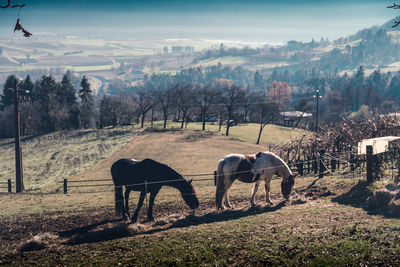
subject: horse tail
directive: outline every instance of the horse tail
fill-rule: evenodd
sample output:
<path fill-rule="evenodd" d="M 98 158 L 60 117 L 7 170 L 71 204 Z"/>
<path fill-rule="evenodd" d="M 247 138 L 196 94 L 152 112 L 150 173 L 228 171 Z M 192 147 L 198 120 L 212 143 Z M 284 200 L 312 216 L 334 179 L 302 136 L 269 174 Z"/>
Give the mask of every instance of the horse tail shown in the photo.
<path fill-rule="evenodd" d="M 225 191 L 225 185 L 224 180 L 225 182 L 223 170 L 224 160 L 220 160 L 218 163 L 217 172 L 216 195 L 215 200 L 216 210 L 220 210 L 222 207 L 223 195 L 224 197 Z"/>
<path fill-rule="evenodd" d="M 114 163 L 111 168 L 111 173 L 112 177 L 115 187 L 115 211 L 117 215 L 122 215 L 124 210 L 123 196 L 123 192 L 122 185 L 118 185 L 118 175 L 117 170 L 116 163 Z"/>

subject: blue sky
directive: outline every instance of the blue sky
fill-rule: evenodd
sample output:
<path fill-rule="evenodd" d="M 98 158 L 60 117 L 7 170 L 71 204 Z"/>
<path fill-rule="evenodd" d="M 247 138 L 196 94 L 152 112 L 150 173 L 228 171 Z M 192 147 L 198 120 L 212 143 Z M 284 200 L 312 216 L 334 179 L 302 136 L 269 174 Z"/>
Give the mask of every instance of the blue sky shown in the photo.
<path fill-rule="evenodd" d="M 223 39 L 273 43 L 291 40 L 308 41 L 314 38 L 327 37 L 331 40 L 354 33 L 360 29 L 384 23 L 395 16 L 400 14 L 400 10 L 388 10 L 385 6 L 393 2 L 379 0 L 363 1 L 288 0 L 284 1 L 260 0 L 213 0 L 200 1 L 182 0 L 132 0 L 106 1 L 100 0 L 72 1 L 26 0 L 26 6 L 22 10 L 21 17 L 23 24 L 33 32 L 61 32 L 71 34 L 86 34 L 110 36 L 125 36 L 133 38 L 200 38 Z M 0 10 L 0 34 L 9 30 L 10 25 L 14 25 L 18 9 Z M 25 1 L 12 1 L 12 3 L 22 3 Z M 1 5 L 7 2 L 0 0 Z"/>

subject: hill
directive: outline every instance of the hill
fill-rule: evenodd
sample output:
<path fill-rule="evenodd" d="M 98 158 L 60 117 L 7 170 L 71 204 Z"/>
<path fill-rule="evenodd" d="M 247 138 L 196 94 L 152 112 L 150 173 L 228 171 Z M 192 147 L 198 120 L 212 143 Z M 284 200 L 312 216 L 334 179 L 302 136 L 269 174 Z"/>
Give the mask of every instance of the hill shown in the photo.
<path fill-rule="evenodd" d="M 155 132 L 143 132 L 139 128 L 125 127 L 112 129 L 94 130 L 84 130 L 68 132 L 58 132 L 41 136 L 22 138 L 22 145 L 24 168 L 24 182 L 27 190 L 53 191 L 60 186 L 56 183 L 72 176 L 79 179 L 102 178 L 110 178 L 109 170 L 112 162 L 121 157 L 125 157 L 141 159 L 148 157 L 167 163 L 183 173 L 196 173 L 213 172 L 217 161 L 225 155 L 233 152 L 254 153 L 260 150 L 266 150 L 269 144 L 285 143 L 304 134 L 303 130 L 289 128 L 272 125 L 268 125 L 263 135 L 263 145 L 258 146 L 251 144 L 255 142 L 258 131 L 257 125 L 249 124 L 238 126 L 232 128 L 231 138 L 227 138 L 216 132 L 217 126 L 207 125 L 208 132 L 199 131 L 200 124 L 190 123 L 188 131 L 179 131 L 177 123 L 169 123 L 168 128 L 175 126 L 175 130 Z M 4 182 L 8 179 L 14 177 L 14 147 L 13 140 L 0 140 L 0 182 Z M 193 160 L 197 164 L 190 164 L 189 169 L 180 166 L 187 166 L 181 162 L 186 160 Z M 207 153 L 213 153 L 211 158 Z M 180 154 L 184 155 L 182 161 Z"/>

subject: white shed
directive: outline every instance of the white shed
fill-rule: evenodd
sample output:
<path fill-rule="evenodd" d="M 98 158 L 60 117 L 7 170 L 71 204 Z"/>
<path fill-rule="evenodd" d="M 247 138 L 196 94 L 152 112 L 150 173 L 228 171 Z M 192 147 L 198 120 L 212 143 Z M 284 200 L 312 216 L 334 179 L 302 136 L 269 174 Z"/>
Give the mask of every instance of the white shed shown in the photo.
<path fill-rule="evenodd" d="M 387 137 L 383 137 L 368 139 L 364 139 L 358 143 L 358 155 L 365 155 L 366 153 L 366 147 L 368 146 L 372 146 L 373 148 L 373 155 L 378 154 L 389 151 L 388 150 L 389 144 L 389 142 L 400 139 L 400 137 L 392 136 L 385 136 Z"/>

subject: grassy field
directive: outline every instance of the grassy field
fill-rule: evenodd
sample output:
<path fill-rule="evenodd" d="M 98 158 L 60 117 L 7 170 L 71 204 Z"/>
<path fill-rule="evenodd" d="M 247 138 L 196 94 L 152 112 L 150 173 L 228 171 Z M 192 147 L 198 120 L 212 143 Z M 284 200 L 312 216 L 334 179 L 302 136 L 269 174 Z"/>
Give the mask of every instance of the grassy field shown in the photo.
<path fill-rule="evenodd" d="M 268 124 L 264 129 L 261 137 L 260 144 L 266 146 L 271 145 L 284 144 L 291 140 L 298 139 L 310 132 L 300 129 L 294 129 L 290 127 L 285 127 L 276 125 Z M 230 128 L 229 135 L 231 138 L 239 140 L 243 142 L 254 144 L 256 143 L 259 131 L 259 124 L 251 123 L 246 124 L 241 124 Z M 218 132 L 219 127 L 217 123 L 207 123 L 206 126 L 206 131 L 214 132 Z M 194 130 L 201 130 L 202 126 L 200 123 L 189 123 L 187 128 Z M 180 123 L 170 123 L 168 127 L 180 128 Z M 220 133 L 225 134 L 226 130 L 226 126 L 223 126 Z M 161 124 L 158 125 L 161 127 Z"/>
<path fill-rule="evenodd" d="M 143 208 L 136 224 L 121 220 L 113 214 L 113 187 L 89 188 L 71 188 L 69 194 L 47 193 L 0 194 L 0 265 L 13 266 L 117 266 L 258 266 L 273 265 L 300 266 L 396 265 L 400 264 L 400 219 L 370 212 L 364 205 L 373 188 L 347 175 L 329 175 L 322 179 L 312 176 L 298 178 L 291 201 L 285 203 L 280 194 L 280 180 L 273 180 L 271 191 L 274 206 L 265 206 L 264 193 L 260 188 L 257 199 L 259 206 L 251 209 L 249 201 L 252 185 L 237 182 L 233 184 L 229 194 L 235 209 L 215 213 L 214 204 L 215 188 L 211 180 L 201 181 L 200 179 L 213 178 L 208 176 L 196 177 L 194 183 L 201 205 L 194 213 L 187 208 L 176 189 L 163 188 L 156 200 L 154 212 L 156 222 L 148 222 Z M 135 128 L 112 129 L 104 130 L 104 138 L 85 139 L 88 133 L 76 134 L 68 143 L 40 141 L 34 146 L 24 141 L 24 151 L 29 150 L 44 162 L 48 161 L 43 151 L 48 150 L 51 156 L 55 145 L 63 156 L 66 149 L 79 159 L 99 144 L 112 144 L 116 145 L 86 165 L 73 168 L 76 172 L 64 175 L 71 181 L 110 177 L 109 169 L 113 161 L 121 157 L 133 157 L 139 159 L 150 157 L 168 164 L 183 174 L 212 173 L 216 167 L 216 162 L 226 154 L 235 152 L 253 153 L 264 149 L 268 141 L 272 144 L 284 142 L 305 132 L 268 125 L 270 137 L 265 136 L 264 145 L 257 145 L 247 142 L 257 128 L 251 125 L 233 127 L 231 138 L 217 133 L 215 126 L 209 126 L 210 132 L 196 131 L 197 124 L 189 124 L 190 129 L 182 131 L 171 123 L 168 130 L 152 130 L 140 131 Z M 138 193 L 132 192 L 131 197 L 131 210 L 135 207 Z M 0 145 L 1 150 L 11 145 L 3 141 Z"/>
<path fill-rule="evenodd" d="M 226 56 L 224 57 L 210 58 L 199 62 L 193 65 L 192 67 L 205 66 L 210 66 L 217 65 L 220 63 L 224 65 L 239 65 L 244 64 L 247 62 L 246 58 L 239 56 Z"/>
<path fill-rule="evenodd" d="M 75 173 L 82 171 L 107 158 L 111 155 L 116 152 L 130 140 L 135 135 L 135 131 L 129 127 L 124 128 L 99 130 L 93 131 L 89 130 L 85 131 L 61 132 L 36 137 L 22 138 L 22 145 L 24 169 L 24 182 L 27 190 L 41 189 L 45 191 L 54 190 L 56 182 L 69 177 Z M 3 140 L 0 144 L 0 181 L 4 182 L 14 177 L 14 144 L 12 140 Z"/>
<path fill-rule="evenodd" d="M 164 133 L 156 133 L 132 138 L 141 131 L 137 126 L 121 128 L 90 131 L 61 132 L 37 137 L 24 138 L 22 143 L 24 166 L 24 182 L 27 190 L 43 189 L 47 192 L 59 187 L 58 182 L 77 173 L 86 178 L 108 178 L 110 163 L 123 156 L 140 158 L 151 157 L 161 161 L 165 161 L 184 173 L 196 173 L 213 172 L 217 161 L 225 155 L 233 152 L 252 153 L 268 149 L 267 145 L 286 142 L 307 133 L 301 130 L 270 125 L 265 128 L 261 146 L 254 146 L 259 127 L 255 124 L 242 125 L 231 128 L 231 134 L 229 140 L 219 133 L 217 125 L 207 125 L 207 132 L 201 133 L 201 123 L 191 123 L 187 126 L 189 131 L 194 131 L 191 137 L 184 137 L 183 132 L 178 130 L 180 124 L 171 122 L 167 128 L 177 130 Z M 12 140 L 2 140 L 0 144 L 0 182 L 4 182 L 8 179 L 14 179 L 14 145 Z M 82 175 L 82 172 L 102 161 L 108 164 L 101 173 L 87 174 Z M 213 164 L 209 166 L 208 161 L 201 160 L 204 146 L 209 146 L 215 153 L 212 159 Z M 183 153 L 188 160 L 195 159 L 196 164 L 200 161 L 201 165 L 194 165 L 188 169 L 180 166 L 184 160 L 179 159 L 179 153 Z M 130 141 L 133 141 L 132 150 L 126 149 L 118 151 Z M 190 142 L 198 146 L 194 149 L 186 145 Z M 155 144 L 159 146 L 153 150 L 147 148 Z M 155 127 L 161 127 L 161 122 L 157 122 Z M 178 153 L 169 156 L 171 150 Z M 245 147 L 241 142 L 249 142 Z M 174 136 L 173 143 L 168 140 Z M 191 142 L 193 140 L 199 140 L 199 142 Z M 225 145 L 228 141 L 229 145 Z"/>

